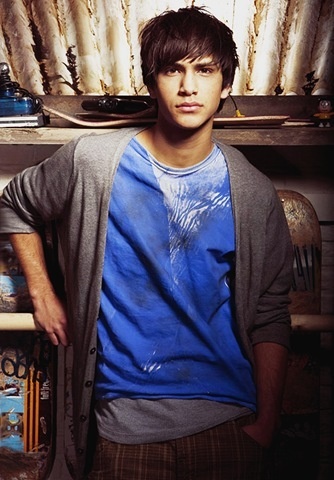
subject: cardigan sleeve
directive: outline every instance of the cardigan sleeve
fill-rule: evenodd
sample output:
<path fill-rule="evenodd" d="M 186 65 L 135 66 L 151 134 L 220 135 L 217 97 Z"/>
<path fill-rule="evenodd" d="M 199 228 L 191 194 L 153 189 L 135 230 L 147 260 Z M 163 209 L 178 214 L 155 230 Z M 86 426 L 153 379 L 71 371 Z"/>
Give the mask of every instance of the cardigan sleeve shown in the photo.
<path fill-rule="evenodd" d="M 236 319 L 241 341 L 249 358 L 253 359 L 253 346 L 258 343 L 267 342 L 277 343 L 289 347 L 291 328 L 291 321 L 289 311 L 289 293 L 292 283 L 293 252 L 291 239 L 284 211 L 276 190 L 271 180 L 251 164 L 242 153 L 230 146 L 221 145 L 229 168 L 236 235 L 236 272 L 234 286 L 235 297 Z"/>
<path fill-rule="evenodd" d="M 279 343 L 287 347 L 289 346 L 290 333 L 291 333 L 289 307 L 290 302 L 289 293 L 292 283 L 292 274 L 293 252 L 291 239 L 285 215 L 276 191 L 274 191 L 266 219 L 265 248 L 263 252 L 263 261 L 261 275 L 261 285 L 257 305 L 256 316 L 253 330 L 251 334 L 251 340 L 253 344 L 264 342 L 270 342 Z"/>
<path fill-rule="evenodd" d="M 49 158 L 37 165 L 26 169 L 14 177 L 4 189 L 1 200 L 0 217 L 0 233 L 32 233 L 42 225 L 61 216 L 62 212 L 66 209 L 66 205 L 72 181 L 73 161 L 78 140 L 73 140 L 58 150 Z"/>

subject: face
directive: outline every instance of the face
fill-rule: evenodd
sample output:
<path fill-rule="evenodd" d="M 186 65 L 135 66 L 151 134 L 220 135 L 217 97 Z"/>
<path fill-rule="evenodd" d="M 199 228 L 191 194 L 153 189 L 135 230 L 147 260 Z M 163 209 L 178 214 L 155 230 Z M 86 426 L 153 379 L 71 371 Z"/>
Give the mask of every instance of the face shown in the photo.
<path fill-rule="evenodd" d="M 181 129 L 193 130 L 203 128 L 208 125 L 212 126 L 213 118 L 218 108 L 221 99 L 226 98 L 231 88 L 222 88 L 223 79 L 221 70 L 218 65 L 213 62 L 211 57 L 205 57 L 192 61 L 188 59 L 184 59 L 166 68 L 157 74 L 156 85 L 150 89 L 150 96 L 158 101 L 158 124 Z"/>
<path fill-rule="evenodd" d="M 319 111 L 322 112 L 330 112 L 331 110 L 331 102 L 328 100 L 327 100 L 323 99 L 325 100 L 320 100 L 319 105 Z"/>

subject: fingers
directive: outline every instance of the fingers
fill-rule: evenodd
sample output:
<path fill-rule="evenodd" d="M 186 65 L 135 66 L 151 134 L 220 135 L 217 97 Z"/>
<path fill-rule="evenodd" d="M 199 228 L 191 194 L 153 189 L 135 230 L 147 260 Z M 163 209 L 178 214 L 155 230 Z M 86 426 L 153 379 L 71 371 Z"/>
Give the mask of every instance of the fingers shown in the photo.
<path fill-rule="evenodd" d="M 70 342 L 67 330 L 64 325 L 61 324 L 57 326 L 51 325 L 47 325 L 49 324 L 44 325 L 40 322 L 37 320 L 36 316 L 34 316 L 34 320 L 36 325 L 38 329 L 44 331 L 48 335 L 49 339 L 53 345 L 57 346 L 61 345 L 66 346 L 68 346 Z"/>
<path fill-rule="evenodd" d="M 69 345 L 70 341 L 67 333 L 66 330 L 62 329 L 60 330 L 51 332 L 46 331 L 47 334 L 52 344 L 56 346 L 61 345 L 65 347 Z"/>
<path fill-rule="evenodd" d="M 65 331 L 60 334 L 52 333 L 48 333 L 48 336 L 52 344 L 56 346 L 62 345 L 66 347 L 67 346 L 69 345 L 69 341 Z"/>
<path fill-rule="evenodd" d="M 56 334 L 54 333 L 48 333 L 48 335 L 49 339 L 54 346 L 58 346 L 59 344 L 60 343 L 58 338 Z"/>

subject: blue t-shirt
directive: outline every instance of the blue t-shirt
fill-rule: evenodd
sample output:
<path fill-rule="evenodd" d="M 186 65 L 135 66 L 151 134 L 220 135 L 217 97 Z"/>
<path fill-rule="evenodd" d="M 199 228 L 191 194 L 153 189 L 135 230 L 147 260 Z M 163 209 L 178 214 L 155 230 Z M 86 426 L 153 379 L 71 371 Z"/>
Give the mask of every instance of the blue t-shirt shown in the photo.
<path fill-rule="evenodd" d="M 234 229 L 228 171 L 223 154 L 216 145 L 205 160 L 195 166 L 181 169 L 168 167 L 157 162 L 137 140 L 133 139 L 126 148 L 116 174 L 110 202 L 100 313 L 98 321 L 98 358 L 96 382 L 96 395 L 98 399 L 131 398 L 159 399 L 164 397 L 181 399 L 200 398 L 242 405 L 255 409 L 255 390 L 250 363 L 241 350 L 235 325 L 230 284 L 233 278 L 235 249 Z"/>

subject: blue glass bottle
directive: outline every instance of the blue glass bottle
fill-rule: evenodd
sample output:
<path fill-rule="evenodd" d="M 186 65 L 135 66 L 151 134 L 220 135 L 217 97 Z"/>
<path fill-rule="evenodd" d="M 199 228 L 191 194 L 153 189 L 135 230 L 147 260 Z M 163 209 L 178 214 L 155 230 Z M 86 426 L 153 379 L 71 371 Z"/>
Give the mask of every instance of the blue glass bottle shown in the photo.
<path fill-rule="evenodd" d="M 12 82 L 10 78 L 8 64 L 4 62 L 0 62 L 0 116 L 2 117 L 22 115 L 29 115 L 34 113 L 35 108 L 33 99 L 24 95 L 16 82 Z"/>

